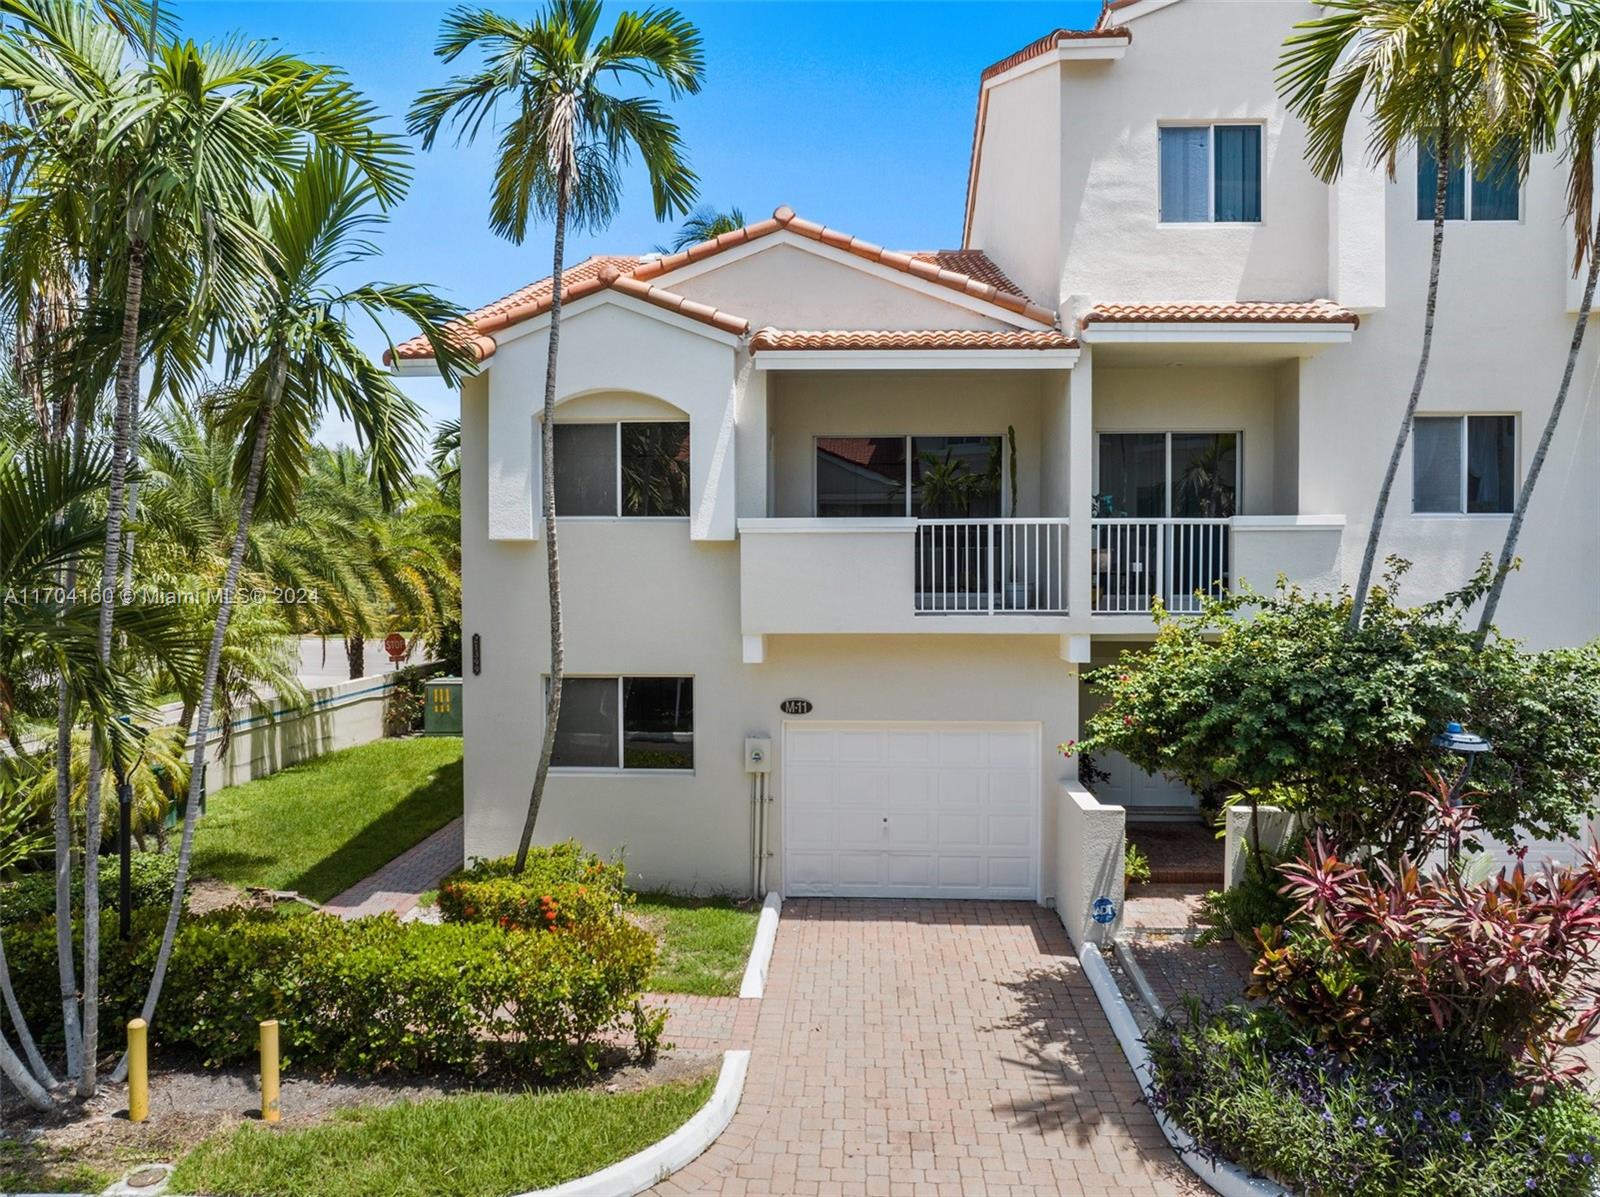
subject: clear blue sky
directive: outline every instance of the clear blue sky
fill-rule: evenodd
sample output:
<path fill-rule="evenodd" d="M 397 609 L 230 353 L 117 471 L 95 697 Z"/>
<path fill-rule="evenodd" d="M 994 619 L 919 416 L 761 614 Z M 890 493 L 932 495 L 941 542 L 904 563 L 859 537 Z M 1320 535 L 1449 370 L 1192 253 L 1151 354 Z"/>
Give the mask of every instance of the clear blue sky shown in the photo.
<path fill-rule="evenodd" d="M 704 90 L 671 106 L 680 121 L 704 201 L 758 219 L 785 202 L 802 214 L 896 249 L 957 247 L 979 75 L 982 68 L 1057 26 L 1088 26 L 1099 13 L 1098 0 L 1051 3 L 829 3 L 689 0 L 678 5 L 704 33 L 707 74 Z M 440 145 L 414 159 L 415 184 L 382 238 L 383 258 L 365 264 L 365 277 L 430 284 L 463 306 L 474 307 L 548 273 L 549 229 L 537 228 L 520 248 L 492 236 L 485 220 L 494 138 L 484 135 L 475 146 Z M 203 42 L 235 33 L 276 40 L 289 52 L 341 67 L 398 127 L 417 89 L 446 79 L 449 69 L 431 55 L 444 4 L 424 1 L 179 0 L 176 6 L 185 34 Z M 642 175 L 631 175 L 620 212 L 608 231 L 569 242 L 569 261 L 597 251 L 642 252 L 667 239 L 672 226 L 656 224 Z M 431 379 L 405 382 L 435 421 L 455 413 L 455 397 Z M 528 20 L 540 7 L 529 0 L 488 0 L 489 7 Z M 328 442 L 351 439 L 349 430 L 330 423 L 320 434 Z M 607 12 L 648 5 L 644 0 L 608 4 Z"/>

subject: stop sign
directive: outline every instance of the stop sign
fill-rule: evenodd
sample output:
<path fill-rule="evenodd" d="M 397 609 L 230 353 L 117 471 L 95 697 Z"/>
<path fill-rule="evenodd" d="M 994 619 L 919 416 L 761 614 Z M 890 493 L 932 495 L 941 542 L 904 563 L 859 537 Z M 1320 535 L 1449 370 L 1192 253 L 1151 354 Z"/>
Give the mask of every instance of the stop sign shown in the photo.
<path fill-rule="evenodd" d="M 384 648 L 391 660 L 398 662 L 406 656 L 408 646 L 405 638 L 398 633 L 392 632 L 384 639 Z"/>

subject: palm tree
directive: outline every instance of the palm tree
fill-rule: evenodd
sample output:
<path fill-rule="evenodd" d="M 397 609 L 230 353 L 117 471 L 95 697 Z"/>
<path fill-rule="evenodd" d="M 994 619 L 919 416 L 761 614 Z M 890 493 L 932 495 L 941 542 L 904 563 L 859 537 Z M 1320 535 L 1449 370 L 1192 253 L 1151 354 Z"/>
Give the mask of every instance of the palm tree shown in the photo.
<path fill-rule="evenodd" d="M 1548 37 L 1555 64 L 1552 99 L 1546 108 L 1552 115 L 1564 115 L 1560 137 L 1568 164 L 1567 209 L 1575 236 L 1574 275 L 1587 267 L 1582 295 L 1565 366 L 1549 415 L 1519 492 L 1477 628 L 1480 647 L 1488 637 L 1510 571 L 1515 567 L 1516 549 L 1528 507 L 1566 403 L 1591 314 L 1600 266 L 1600 225 L 1595 224 L 1594 185 L 1600 129 L 1600 6 L 1592 0 L 1576 0 L 1559 8 Z"/>
<path fill-rule="evenodd" d="M 130 63 L 127 30 L 80 0 L 0 0 L 0 13 L 20 21 L 0 35 L 0 90 L 22 100 L 29 121 L 13 135 L 24 157 L 64 167 L 36 178 L 92 196 L 98 236 L 93 251 L 120 280 L 121 316 L 116 359 L 113 451 L 108 482 L 99 629 L 102 662 L 110 662 L 127 487 L 137 420 L 140 362 L 149 341 L 141 324 L 146 270 L 152 254 L 180 242 L 199 260 L 191 311 L 209 315 L 220 306 L 242 317 L 248 310 L 242 282 L 260 273 L 252 266 L 271 255 L 251 217 L 257 190 L 283 183 L 299 159 L 303 139 L 338 148 L 359 163 L 386 201 L 404 185 L 396 143 L 373 132 L 370 106 L 337 74 L 271 51 L 264 44 L 233 41 L 211 48 L 157 38 L 153 19 L 143 40 L 144 59 Z M 83 1022 L 77 1077 L 80 1095 L 95 1092 L 98 1006 L 98 862 L 91 853 L 85 859 Z M 91 843 L 100 823 L 100 769 L 90 768 L 87 807 Z"/>
<path fill-rule="evenodd" d="M 725 212 L 718 211 L 709 205 L 702 205 L 694 210 L 683 223 L 666 246 L 657 246 L 657 251 L 663 253 L 674 253 L 696 244 L 713 239 L 723 234 L 743 228 L 746 222 L 741 210 L 735 206 Z"/>
<path fill-rule="evenodd" d="M 1300 24 L 1286 42 L 1279 63 L 1278 85 L 1288 107 L 1307 124 L 1307 157 L 1315 174 L 1330 183 L 1344 170 L 1345 139 L 1354 114 L 1369 115 L 1368 157 L 1394 177 L 1400 151 L 1412 145 L 1433 146 L 1437 163 L 1431 256 L 1421 347 L 1411 389 L 1374 509 L 1349 617 L 1350 630 L 1358 629 L 1371 583 L 1384 518 L 1426 377 L 1432 343 L 1451 167 L 1467 151 L 1482 170 L 1506 137 L 1516 139 L 1518 174 L 1525 172 L 1536 113 L 1552 61 L 1541 37 L 1540 0 L 1326 0 L 1321 17 Z"/>
<path fill-rule="evenodd" d="M 14 600 L 0 604 L 0 673 L 14 676 L 30 673 L 65 678 L 72 693 L 74 710 L 79 702 L 89 709 L 92 742 L 115 769 L 126 769 L 137 753 L 138 734 L 116 716 L 141 709 L 140 695 L 120 660 L 107 663 L 99 653 L 98 608 L 60 597 L 56 584 L 66 566 L 92 566 L 96 547 L 103 544 L 105 519 L 95 502 L 110 481 L 110 450 L 101 444 L 78 448 L 60 441 L 33 445 L 20 453 L 0 457 L 0 525 L 8 533 L 0 542 L 0 569 Z M 129 650 L 186 679 L 197 671 L 199 646 L 171 605 L 136 601 L 121 608 L 120 630 Z M 22 1064 L 0 1038 L 0 1069 L 36 1105 L 42 1096 L 47 1106 L 54 1079 L 32 1051 L 26 1025 L 19 1020 L 0 951 L 0 983 L 31 1067 L 16 1071 Z M 70 908 L 62 911 L 60 921 L 71 924 Z"/>
<path fill-rule="evenodd" d="M 482 53 L 482 68 L 421 92 L 410 113 L 409 128 L 429 148 L 446 122 L 454 123 L 459 139 L 472 140 L 503 102 L 513 110 L 502 130 L 490 210 L 491 229 L 516 244 L 525 239 L 531 214 L 553 221 L 552 287 L 541 433 L 542 501 L 549 596 L 551 659 L 544 733 L 514 871 L 523 871 L 547 780 L 560 710 L 564 664 L 563 622 L 554 492 L 554 419 L 566 230 L 599 229 L 608 223 L 619 204 L 622 165 L 636 148 L 649 174 L 657 220 L 689 211 L 698 181 L 686 162 L 677 125 L 656 101 L 647 96 L 614 94 L 606 88 L 620 83 L 664 86 L 673 98 L 699 91 L 703 69 L 701 39 L 696 27 L 672 8 L 622 12 L 610 32 L 595 40 L 602 9 L 599 0 L 552 0 L 532 24 L 523 24 L 484 9 L 461 6 L 447 14 L 434 52 L 447 63 L 473 48 Z"/>
<path fill-rule="evenodd" d="M 234 327 L 228 359 L 234 386 L 212 402 L 218 429 L 238 441 L 231 478 L 239 493 L 239 506 L 196 714 L 193 753 L 173 899 L 141 1015 L 148 1021 L 154 1017 L 180 918 L 198 814 L 206 742 L 226 638 L 258 500 L 265 512 L 278 518 L 292 517 L 316 425 L 330 408 L 353 423 L 368 451 L 369 479 L 387 504 L 409 478 L 420 426 L 417 405 L 398 388 L 392 376 L 357 347 L 348 320 L 367 315 L 382 330 L 384 317 L 398 316 L 416 324 L 429 341 L 447 383 L 471 360 L 443 331 L 462 313 L 421 286 L 374 282 L 350 288 L 336 288 L 333 278 L 378 251 L 367 238 L 383 221 L 380 206 L 392 197 L 358 162 L 337 151 L 322 148 L 303 158 L 290 185 L 278 192 L 258 215 L 260 240 L 274 249 L 256 288 L 253 318 Z M 125 1075 L 126 1057 L 115 1075 Z"/>

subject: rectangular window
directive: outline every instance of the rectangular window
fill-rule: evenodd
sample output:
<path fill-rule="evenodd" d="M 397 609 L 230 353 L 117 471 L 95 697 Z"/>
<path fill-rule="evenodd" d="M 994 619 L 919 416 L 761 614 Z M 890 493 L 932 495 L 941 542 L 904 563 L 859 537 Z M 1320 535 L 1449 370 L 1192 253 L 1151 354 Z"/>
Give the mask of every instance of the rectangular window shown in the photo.
<path fill-rule="evenodd" d="M 687 517 L 689 505 L 689 424 L 685 422 L 622 422 L 591 424 L 557 424 L 554 430 L 556 511 L 559 516 Z"/>
<path fill-rule="evenodd" d="M 1468 153 L 1454 154 L 1447 185 L 1445 210 L 1446 220 L 1513 221 L 1519 220 L 1521 182 L 1518 172 L 1519 145 L 1508 138 L 1502 141 L 1480 173 Z M 1431 222 L 1434 216 L 1437 182 L 1436 142 L 1426 141 L 1418 144 L 1417 219 Z"/>
<path fill-rule="evenodd" d="M 936 518 L 994 518 L 1002 514 L 1002 473 L 1005 438 L 998 436 L 901 436 L 875 437 L 817 437 L 815 443 L 816 513 L 820 518 L 903 517 Z"/>
<path fill-rule="evenodd" d="M 551 767 L 566 769 L 692 770 L 694 762 L 693 711 L 693 679 L 688 677 L 568 677 L 563 680 L 562 700 Z"/>
<path fill-rule="evenodd" d="M 1516 418 L 1510 415 L 1418 416 L 1413 425 L 1414 488 L 1413 511 L 1424 514 L 1510 514 L 1515 501 L 1516 475 Z"/>
<path fill-rule="evenodd" d="M 623 423 L 619 425 L 623 515 L 637 517 L 664 516 L 687 516 L 689 508 L 689 423 Z"/>
<path fill-rule="evenodd" d="M 1261 126 L 1256 124 L 1167 126 L 1160 127 L 1160 220 L 1167 223 L 1255 223 L 1261 221 Z"/>

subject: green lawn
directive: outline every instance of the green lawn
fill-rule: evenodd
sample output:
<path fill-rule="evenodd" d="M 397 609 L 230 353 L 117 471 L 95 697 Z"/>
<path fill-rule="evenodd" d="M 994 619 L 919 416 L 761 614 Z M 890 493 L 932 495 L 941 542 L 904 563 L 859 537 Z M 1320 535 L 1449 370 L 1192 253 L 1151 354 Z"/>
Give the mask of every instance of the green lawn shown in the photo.
<path fill-rule="evenodd" d="M 327 755 L 255 782 L 222 790 L 211 796 L 196 835 L 193 874 L 238 885 L 297 891 L 318 903 L 334 897 L 462 813 L 462 742 L 454 737 L 384 740 Z"/>
<path fill-rule="evenodd" d="M 760 906 L 723 898 L 699 899 L 657 894 L 639 896 L 635 910 L 641 921 L 659 938 L 662 958 L 649 986 L 653 991 L 714 996 L 737 995 L 756 930 Z"/>
<path fill-rule="evenodd" d="M 494 1197 L 553 1186 L 598 1170 L 660 1140 L 683 1124 L 710 1096 L 713 1078 L 694 1083 L 669 1084 L 627 1093 L 608 1094 L 587 1089 L 519 1095 L 470 1095 L 347 1112 L 322 1127 L 285 1131 L 246 1125 L 207 1141 L 180 1164 L 170 1186 L 172 1191 L 231 1197 Z"/>

